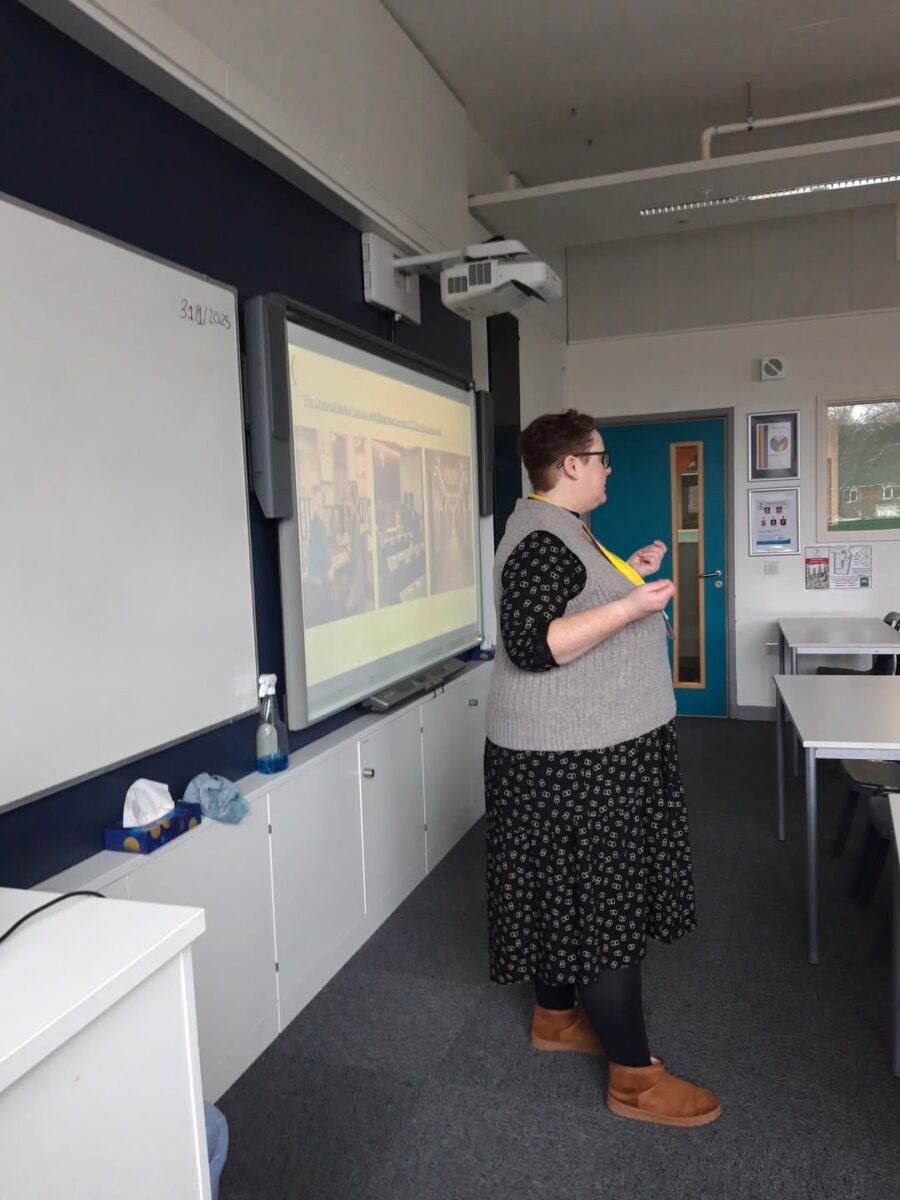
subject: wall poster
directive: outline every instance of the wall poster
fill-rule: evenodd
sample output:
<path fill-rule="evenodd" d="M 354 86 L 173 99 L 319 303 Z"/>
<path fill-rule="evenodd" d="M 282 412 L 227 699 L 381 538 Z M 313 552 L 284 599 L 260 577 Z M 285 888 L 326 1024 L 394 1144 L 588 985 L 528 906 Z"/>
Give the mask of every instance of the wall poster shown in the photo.
<path fill-rule="evenodd" d="M 799 521 L 799 487 L 782 489 L 750 489 L 749 494 L 749 554 L 754 555 L 800 554 Z"/>
<path fill-rule="evenodd" d="M 805 547 L 805 585 L 807 590 L 835 590 L 864 589 L 872 586 L 872 544 L 829 544 Z"/>

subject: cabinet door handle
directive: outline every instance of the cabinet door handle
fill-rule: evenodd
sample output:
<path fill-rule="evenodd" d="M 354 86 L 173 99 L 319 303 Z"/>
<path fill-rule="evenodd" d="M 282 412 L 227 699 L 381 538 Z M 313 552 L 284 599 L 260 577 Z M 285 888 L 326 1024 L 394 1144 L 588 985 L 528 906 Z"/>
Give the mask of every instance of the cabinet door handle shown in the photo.
<path fill-rule="evenodd" d="M 467 701 L 470 707 L 477 707 L 479 702 L 477 698 L 471 698 Z"/>
<path fill-rule="evenodd" d="M 362 774 L 363 778 L 367 779 L 371 779 L 375 777 L 375 772 L 374 768 L 367 767 L 362 769 Z"/>

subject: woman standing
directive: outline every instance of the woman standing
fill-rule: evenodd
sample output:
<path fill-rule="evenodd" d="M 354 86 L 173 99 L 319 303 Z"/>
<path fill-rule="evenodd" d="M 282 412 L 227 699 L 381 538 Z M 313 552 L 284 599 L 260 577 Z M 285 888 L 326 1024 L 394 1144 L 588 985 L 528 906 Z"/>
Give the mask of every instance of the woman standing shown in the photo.
<path fill-rule="evenodd" d="M 666 645 L 665 607 L 675 592 L 670 580 L 643 581 L 658 570 L 667 547 L 658 541 L 622 561 L 595 541 L 579 515 L 604 504 L 611 460 L 591 417 L 571 410 L 538 418 L 520 435 L 519 447 L 534 490 L 512 513 L 495 559 L 494 584 L 500 631 L 488 705 L 485 761 L 488 851 L 488 909 L 491 979 L 499 984 L 532 980 L 536 992 L 531 1041 L 537 1049 L 606 1053 L 609 1060 L 608 1107 L 618 1115 L 675 1126 L 695 1126 L 715 1120 L 721 1109 L 714 1093 L 671 1075 L 649 1052 L 642 1008 L 640 967 L 648 935 L 668 943 L 695 927 L 691 856 L 674 727 L 675 703 Z"/>

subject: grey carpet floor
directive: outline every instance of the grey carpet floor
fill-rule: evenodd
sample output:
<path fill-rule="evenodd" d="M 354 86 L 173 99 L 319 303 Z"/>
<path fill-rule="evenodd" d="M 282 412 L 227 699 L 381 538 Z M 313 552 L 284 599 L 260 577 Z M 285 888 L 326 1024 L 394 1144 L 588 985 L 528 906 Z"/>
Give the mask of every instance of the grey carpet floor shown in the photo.
<path fill-rule="evenodd" d="M 700 921 L 698 930 L 670 948 L 651 943 L 643 971 L 650 1044 L 673 1069 L 718 1091 L 724 1115 L 712 1126 L 683 1132 L 615 1118 L 604 1109 L 604 1065 L 583 1056 L 534 1053 L 527 1039 L 531 997 L 526 987 L 495 988 L 486 979 L 483 825 L 474 829 L 219 1102 L 229 1121 L 231 1141 L 220 1200 L 559 1200 L 602 1196 L 617 1200 L 725 1198 L 895 1198 L 900 1196 L 900 1089 L 890 1070 L 890 967 L 869 956 L 888 895 L 884 887 L 874 908 L 864 911 L 845 897 L 862 837 L 862 814 L 844 860 L 831 860 L 827 843 L 843 792 L 826 767 L 821 770 L 822 965 L 812 968 L 806 961 L 802 797 L 799 784 L 790 785 L 788 841 L 780 845 L 774 835 L 774 727 L 759 723 L 696 720 L 679 722 L 682 763 L 688 790 Z"/>

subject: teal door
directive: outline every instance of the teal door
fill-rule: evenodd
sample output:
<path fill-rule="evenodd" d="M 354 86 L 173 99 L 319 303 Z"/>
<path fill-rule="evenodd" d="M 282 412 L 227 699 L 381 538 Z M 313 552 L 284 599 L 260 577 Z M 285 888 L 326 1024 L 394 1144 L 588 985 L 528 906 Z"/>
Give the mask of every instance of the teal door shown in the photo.
<path fill-rule="evenodd" d="M 727 612 L 725 470 L 725 418 L 718 418 L 598 427 L 611 456 L 612 473 L 607 484 L 607 502 L 591 514 L 590 525 L 599 540 L 623 558 L 658 537 L 669 547 L 657 578 L 672 578 L 678 588 L 669 614 L 675 635 L 669 644 L 678 713 L 684 715 L 726 716 L 728 711 L 727 670 L 728 657 Z"/>

